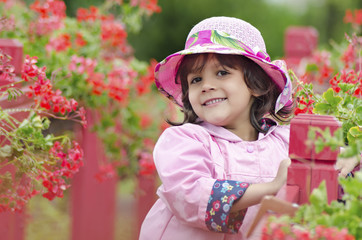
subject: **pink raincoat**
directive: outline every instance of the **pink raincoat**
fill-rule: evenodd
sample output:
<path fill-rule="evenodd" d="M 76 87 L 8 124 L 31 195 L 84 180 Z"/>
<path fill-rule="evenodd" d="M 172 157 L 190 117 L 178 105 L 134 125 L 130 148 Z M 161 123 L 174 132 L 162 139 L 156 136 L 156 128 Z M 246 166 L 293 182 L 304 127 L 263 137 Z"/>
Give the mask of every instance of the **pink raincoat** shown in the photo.
<path fill-rule="evenodd" d="M 227 129 L 206 123 L 200 125 L 188 124 L 166 129 L 159 139 L 154 150 L 154 158 L 157 170 L 162 183 L 157 192 L 159 198 L 147 215 L 143 223 L 140 234 L 140 240 L 197 240 L 246 239 L 246 234 L 258 210 L 258 205 L 250 207 L 246 210 L 233 214 L 229 212 L 233 202 L 241 197 L 249 185 L 251 183 L 271 182 L 276 175 L 280 162 L 288 157 L 289 133 L 289 126 L 273 125 L 265 135 L 260 133 L 257 141 L 244 141 Z M 251 239 L 259 239 L 260 232 L 253 235 Z"/>

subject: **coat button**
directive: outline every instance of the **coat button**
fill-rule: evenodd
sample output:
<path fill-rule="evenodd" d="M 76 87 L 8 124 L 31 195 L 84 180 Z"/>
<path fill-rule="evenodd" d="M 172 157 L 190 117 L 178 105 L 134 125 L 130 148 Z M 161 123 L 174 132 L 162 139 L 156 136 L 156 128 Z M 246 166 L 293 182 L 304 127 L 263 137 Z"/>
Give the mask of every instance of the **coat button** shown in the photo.
<path fill-rule="evenodd" d="M 248 146 L 247 147 L 247 151 L 248 153 L 252 153 L 254 150 L 254 146 L 250 145 Z"/>

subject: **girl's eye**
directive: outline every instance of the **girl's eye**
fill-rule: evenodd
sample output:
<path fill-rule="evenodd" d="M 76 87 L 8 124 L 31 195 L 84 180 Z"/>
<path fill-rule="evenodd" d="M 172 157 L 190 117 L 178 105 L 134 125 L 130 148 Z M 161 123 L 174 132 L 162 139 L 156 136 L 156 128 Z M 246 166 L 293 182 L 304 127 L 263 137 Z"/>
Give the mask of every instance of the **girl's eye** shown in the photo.
<path fill-rule="evenodd" d="M 194 84 L 200 82 L 201 81 L 201 77 L 195 77 L 191 79 L 190 84 Z"/>
<path fill-rule="evenodd" d="M 217 75 L 220 76 L 224 76 L 230 73 L 226 72 L 228 71 L 222 70 L 220 71 L 218 71 Z"/>

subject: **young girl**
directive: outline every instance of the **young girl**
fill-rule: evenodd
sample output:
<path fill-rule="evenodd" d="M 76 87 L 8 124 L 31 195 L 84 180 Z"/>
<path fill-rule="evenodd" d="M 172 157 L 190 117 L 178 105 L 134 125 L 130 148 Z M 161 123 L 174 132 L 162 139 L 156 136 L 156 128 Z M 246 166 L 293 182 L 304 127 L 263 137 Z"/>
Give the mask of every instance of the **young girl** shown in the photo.
<path fill-rule="evenodd" d="M 184 114 L 184 120 L 165 130 L 159 139 L 154 150 L 154 159 L 162 184 L 157 191 L 159 198 L 144 220 L 140 235 L 141 240 L 149 239 L 184 240 L 244 239 L 252 221 L 258 209 L 257 205 L 265 195 L 275 195 L 286 182 L 287 168 L 290 163 L 288 156 L 289 128 L 273 120 L 286 120 L 292 111 L 291 84 L 284 62 L 279 60 L 272 62 L 267 54 L 262 36 L 256 28 L 241 19 L 225 17 L 214 17 L 202 21 L 193 28 L 187 38 L 185 49 L 169 56 L 157 65 L 155 72 L 156 82 L 158 89 L 181 107 Z"/>

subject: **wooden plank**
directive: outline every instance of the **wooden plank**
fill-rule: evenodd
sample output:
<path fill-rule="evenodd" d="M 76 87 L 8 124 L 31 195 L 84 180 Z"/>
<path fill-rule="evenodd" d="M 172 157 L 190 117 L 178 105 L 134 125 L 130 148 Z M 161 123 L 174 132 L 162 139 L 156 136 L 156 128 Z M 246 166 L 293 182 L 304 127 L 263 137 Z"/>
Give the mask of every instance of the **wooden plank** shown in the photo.
<path fill-rule="evenodd" d="M 89 111 L 87 113 L 88 129 L 83 129 L 78 141 L 83 149 L 84 153 L 84 165 L 75 176 L 72 182 L 71 193 L 72 233 L 71 239 L 76 240 L 97 240 L 101 239 L 110 240 L 114 239 L 115 214 L 116 210 L 115 206 L 116 200 L 116 186 L 117 180 L 111 179 L 101 182 L 99 182 L 94 176 L 100 171 L 99 165 L 105 158 L 102 145 L 95 133 L 90 132 L 91 127 L 95 121 Z"/>

